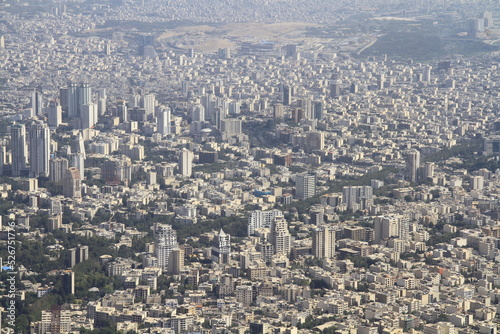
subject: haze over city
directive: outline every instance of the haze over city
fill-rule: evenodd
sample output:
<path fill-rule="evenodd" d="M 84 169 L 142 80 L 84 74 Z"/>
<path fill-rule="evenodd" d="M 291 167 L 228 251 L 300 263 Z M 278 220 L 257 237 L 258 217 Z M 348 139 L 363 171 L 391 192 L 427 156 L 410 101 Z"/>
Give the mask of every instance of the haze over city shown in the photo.
<path fill-rule="evenodd" d="M 0 333 L 157 334 L 400 334 L 497 334 L 500 308 L 500 70 L 500 1 L 397 1 L 201 0 L 23 1 L 4 0 L 0 2 L 0 295 Z"/>

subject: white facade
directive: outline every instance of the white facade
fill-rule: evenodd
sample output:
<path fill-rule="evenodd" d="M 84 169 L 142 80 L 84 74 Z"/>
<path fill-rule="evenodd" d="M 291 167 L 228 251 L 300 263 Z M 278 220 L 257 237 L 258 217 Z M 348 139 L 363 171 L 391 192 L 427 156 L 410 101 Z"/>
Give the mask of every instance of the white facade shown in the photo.
<path fill-rule="evenodd" d="M 271 210 L 269 211 L 252 211 L 248 219 L 248 235 L 253 235 L 255 232 L 255 230 L 263 227 L 266 228 L 271 228 L 272 223 L 276 217 L 283 217 L 283 212 L 279 210 Z"/>
<path fill-rule="evenodd" d="M 172 229 L 171 225 L 165 224 L 160 224 L 158 223 L 154 225 L 155 245 L 155 254 L 158 260 L 158 265 L 163 271 L 167 271 L 169 266 L 169 261 L 172 250 L 178 246 L 177 239 L 177 232 Z"/>
<path fill-rule="evenodd" d="M 165 136 L 170 133 L 171 133 L 171 113 L 170 108 L 166 107 L 168 108 L 162 108 L 157 114 L 157 132 L 163 136 Z"/>
<path fill-rule="evenodd" d="M 178 165 L 179 169 L 179 174 L 183 176 L 191 176 L 192 174 L 192 163 L 194 156 L 194 154 L 190 151 L 185 148 L 181 150 L 179 157 Z"/>
<path fill-rule="evenodd" d="M 312 246 L 313 254 L 315 257 L 320 259 L 325 258 L 335 258 L 336 232 L 332 226 L 321 226 L 313 231 L 312 240 Z"/>

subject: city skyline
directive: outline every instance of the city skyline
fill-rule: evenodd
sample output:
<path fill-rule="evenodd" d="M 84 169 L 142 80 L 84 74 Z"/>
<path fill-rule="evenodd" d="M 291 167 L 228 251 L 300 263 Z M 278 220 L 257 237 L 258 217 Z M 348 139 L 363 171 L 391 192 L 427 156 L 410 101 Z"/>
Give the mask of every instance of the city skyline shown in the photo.
<path fill-rule="evenodd" d="M 393 2 L 340 1 L 188 0 L 104 0 L 100 2 L 5 1 L 0 3 L 0 249 L 1 268 L 0 334 L 20 333 L 149 334 L 367 334 L 494 334 L 499 331 L 500 307 L 500 46 L 499 1 Z"/>

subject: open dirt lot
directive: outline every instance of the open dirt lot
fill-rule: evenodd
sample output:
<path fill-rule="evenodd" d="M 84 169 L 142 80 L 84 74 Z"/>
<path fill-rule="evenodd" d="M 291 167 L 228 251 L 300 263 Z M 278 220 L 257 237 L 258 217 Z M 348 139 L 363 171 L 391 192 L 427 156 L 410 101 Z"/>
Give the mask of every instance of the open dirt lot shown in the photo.
<path fill-rule="evenodd" d="M 303 38 L 303 32 L 309 27 L 317 27 L 321 25 L 297 22 L 288 22 L 284 23 L 274 23 L 270 24 L 256 23 L 236 23 L 228 24 L 216 27 L 212 27 L 207 25 L 184 27 L 165 31 L 157 40 L 174 44 L 178 47 L 185 48 L 192 48 L 198 50 L 207 51 L 214 50 L 225 47 L 231 47 L 238 41 L 259 41 L 264 40 L 278 42 L 296 41 Z"/>

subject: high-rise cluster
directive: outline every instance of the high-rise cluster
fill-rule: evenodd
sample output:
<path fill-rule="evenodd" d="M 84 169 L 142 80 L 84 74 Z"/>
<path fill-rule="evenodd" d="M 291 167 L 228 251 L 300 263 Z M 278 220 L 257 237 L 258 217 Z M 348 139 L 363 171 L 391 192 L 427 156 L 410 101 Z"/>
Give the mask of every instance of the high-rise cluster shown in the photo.
<path fill-rule="evenodd" d="M 46 124 L 39 120 L 30 122 L 27 126 L 24 124 L 15 124 L 11 126 L 11 149 L 12 155 L 11 172 L 12 176 L 21 176 L 29 173 L 29 177 L 48 177 L 50 173 L 49 165 L 50 153 L 50 130 Z"/>

